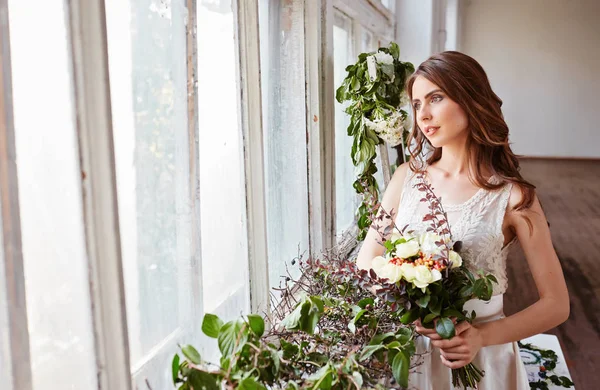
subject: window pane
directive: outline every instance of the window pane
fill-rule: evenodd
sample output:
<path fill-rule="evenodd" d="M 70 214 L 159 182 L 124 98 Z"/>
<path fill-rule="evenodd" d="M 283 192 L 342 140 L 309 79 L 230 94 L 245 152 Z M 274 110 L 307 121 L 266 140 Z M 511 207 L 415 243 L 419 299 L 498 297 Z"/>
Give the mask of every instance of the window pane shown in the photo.
<path fill-rule="evenodd" d="M 355 179 L 354 168 L 351 158 L 351 152 L 353 139 L 347 135 L 347 128 L 350 123 L 350 117 L 344 111 L 348 104 L 339 104 L 336 99 L 335 106 L 335 154 L 336 222 L 336 234 L 339 241 L 342 237 L 342 233 L 349 229 L 354 223 L 356 209 L 359 199 L 353 187 Z M 352 50 L 353 40 L 351 19 L 336 11 L 333 34 L 334 48 L 334 78 L 335 90 L 341 85 L 347 74 L 345 68 L 351 63 L 355 62 Z"/>
<path fill-rule="evenodd" d="M 145 0 L 107 0 L 106 4 L 115 152 L 120 225 L 132 370 L 139 388 L 146 388 L 145 379 L 156 389 L 169 388 L 172 384 L 168 367 L 178 342 L 192 343 L 191 335 L 199 333 L 193 315 L 196 309 L 192 297 L 198 295 L 198 265 L 193 260 L 193 243 L 192 234 L 194 219 L 191 212 L 193 201 L 190 189 L 190 145 L 188 133 L 187 102 L 186 28 L 187 12 L 184 0 L 164 2 Z"/>
<path fill-rule="evenodd" d="M 234 37 L 235 22 L 230 0 L 203 0 L 197 6 L 198 80 L 198 105 L 200 149 L 200 178 L 202 267 L 204 307 L 205 312 L 215 313 L 225 320 L 230 320 L 249 311 L 248 255 L 245 198 L 244 163 L 239 115 L 239 98 L 236 51 L 237 47 Z M 218 349 L 216 341 L 203 338 L 203 343 L 213 362 Z"/>
<path fill-rule="evenodd" d="M 39 0 L 27 1 L 9 0 L 15 126 L 23 254 L 34 390 L 75 389 L 92 389 L 97 387 L 88 274 L 85 246 L 78 148 L 75 125 L 70 48 L 65 5 L 62 0 Z M 42 33 L 32 33 L 33 26 Z"/>
<path fill-rule="evenodd" d="M 299 0 L 261 0 L 260 5 L 260 30 L 261 52 L 264 140 L 266 174 L 268 249 L 270 286 L 278 286 L 281 280 L 280 276 L 286 276 L 286 265 L 297 255 L 308 250 L 308 200 L 305 92 L 304 63 L 304 2 Z M 290 269 L 296 277 L 296 267 Z"/>

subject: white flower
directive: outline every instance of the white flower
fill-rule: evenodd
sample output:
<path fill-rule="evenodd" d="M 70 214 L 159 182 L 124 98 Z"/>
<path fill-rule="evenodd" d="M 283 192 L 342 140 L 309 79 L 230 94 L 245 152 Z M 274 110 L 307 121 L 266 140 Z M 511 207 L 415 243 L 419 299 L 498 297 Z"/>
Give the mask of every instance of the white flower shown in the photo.
<path fill-rule="evenodd" d="M 400 111 L 392 111 L 386 118 L 379 116 L 375 117 L 372 121 L 365 117 L 365 122 L 366 126 L 376 132 L 380 138 L 392 146 L 396 146 L 402 142 L 402 135 L 405 130 L 404 123 L 407 117 Z"/>
<path fill-rule="evenodd" d="M 389 54 L 384 52 L 378 51 L 374 56 L 378 63 L 380 64 L 393 65 L 394 58 Z"/>
<path fill-rule="evenodd" d="M 380 277 L 388 279 L 390 283 L 395 283 L 399 281 L 402 277 L 402 274 L 401 267 L 396 265 L 393 263 L 388 262 L 388 264 L 383 267 L 381 271 Z"/>
<path fill-rule="evenodd" d="M 462 259 L 460 255 L 456 252 L 452 250 L 449 253 L 449 259 L 451 263 L 451 268 L 456 268 L 461 266 L 462 264 Z"/>
<path fill-rule="evenodd" d="M 376 256 L 372 261 L 371 268 L 379 275 L 384 266 L 388 264 L 388 260 L 385 258 L 381 256 Z"/>
<path fill-rule="evenodd" d="M 413 239 L 413 240 L 403 243 L 398 244 L 396 247 L 396 256 L 405 259 L 409 258 L 413 256 L 417 255 L 420 249 L 419 243 Z"/>
<path fill-rule="evenodd" d="M 437 270 L 429 270 L 429 268 L 423 265 L 419 265 L 415 267 L 415 278 L 413 283 L 416 287 L 424 289 L 430 284 L 435 282 L 441 279 L 442 277 L 441 273 Z"/>
<path fill-rule="evenodd" d="M 391 235 L 389 239 L 392 243 L 402 238 L 405 238 L 398 232 L 394 231 Z"/>
<path fill-rule="evenodd" d="M 441 254 L 441 248 L 437 246 L 435 242 L 443 239 L 437 234 L 431 232 L 427 232 L 422 234 L 419 238 L 419 242 L 421 246 L 421 250 L 428 255 Z"/>
<path fill-rule="evenodd" d="M 371 81 L 375 80 L 377 76 L 377 65 L 375 56 L 372 55 L 367 57 L 367 63 L 368 73 Z"/>
<path fill-rule="evenodd" d="M 415 268 L 414 264 L 410 263 L 403 263 L 400 267 L 403 277 L 405 280 L 412 283 L 414 280 L 416 275 Z"/>

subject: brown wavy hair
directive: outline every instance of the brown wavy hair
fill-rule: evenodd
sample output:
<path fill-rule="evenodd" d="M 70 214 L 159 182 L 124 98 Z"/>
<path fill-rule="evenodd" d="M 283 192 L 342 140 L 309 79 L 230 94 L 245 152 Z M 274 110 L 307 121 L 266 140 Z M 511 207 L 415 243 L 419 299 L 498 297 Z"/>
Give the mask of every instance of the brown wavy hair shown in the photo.
<path fill-rule="evenodd" d="M 435 84 L 447 94 L 449 98 L 458 103 L 467 115 L 468 119 L 467 159 L 474 173 L 471 179 L 478 187 L 496 191 L 507 183 L 517 184 L 524 197 L 513 209 L 517 211 L 528 209 L 533 203 L 535 195 L 535 186 L 521 177 L 519 162 L 509 144 L 509 130 L 501 111 L 502 101 L 493 91 L 487 76 L 481 65 L 470 56 L 454 51 L 447 51 L 432 56 L 420 65 L 407 81 L 407 90 L 410 102 L 412 102 L 412 88 L 417 77 L 421 76 Z M 415 172 L 420 172 L 421 153 L 426 142 L 434 150 L 426 160 L 427 166 L 439 160 L 442 154 L 442 148 L 433 148 L 418 126 L 416 111 L 413 105 L 413 128 L 406 145 L 417 145 L 408 148 L 411 156 L 410 169 Z M 486 171 L 498 178 L 499 182 L 491 183 L 483 176 Z M 526 217 L 528 225 L 532 229 L 531 221 Z"/>

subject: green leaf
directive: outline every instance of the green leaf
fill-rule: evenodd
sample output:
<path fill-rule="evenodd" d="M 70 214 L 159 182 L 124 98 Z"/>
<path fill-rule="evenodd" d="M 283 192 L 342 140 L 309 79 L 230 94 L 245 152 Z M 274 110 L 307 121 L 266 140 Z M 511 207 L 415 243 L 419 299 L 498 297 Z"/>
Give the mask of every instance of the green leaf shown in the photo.
<path fill-rule="evenodd" d="M 369 343 L 369 345 L 375 345 L 383 343 L 387 339 L 392 337 L 395 336 L 394 332 L 388 332 L 384 334 L 377 334 L 373 337 Z M 405 328 L 400 328 L 403 329 Z"/>
<path fill-rule="evenodd" d="M 294 381 L 290 381 L 287 383 L 286 390 L 299 390 L 300 388 L 298 384 Z"/>
<path fill-rule="evenodd" d="M 249 326 L 257 337 L 261 337 L 264 333 L 265 328 L 265 324 L 263 319 L 261 316 L 254 314 L 249 314 L 248 317 Z"/>
<path fill-rule="evenodd" d="M 172 361 L 172 375 L 173 383 L 175 386 L 178 382 L 178 378 L 179 368 L 180 358 L 178 354 L 175 354 L 175 355 Z"/>
<path fill-rule="evenodd" d="M 219 387 L 217 383 L 218 379 L 216 375 L 203 371 L 197 370 L 193 370 L 188 377 L 188 383 L 192 386 L 194 390 L 219 390 Z"/>
<path fill-rule="evenodd" d="M 199 353 L 194 347 L 190 345 L 187 345 L 181 348 L 182 352 L 189 361 L 197 365 L 201 363 L 201 357 Z"/>
<path fill-rule="evenodd" d="M 331 367 L 328 363 L 327 365 L 322 366 L 319 370 L 307 378 L 307 380 L 315 384 L 310 388 L 315 389 L 330 389 L 332 384 Z"/>
<path fill-rule="evenodd" d="M 491 274 L 487 276 L 487 279 L 497 284 L 498 282 L 497 278 L 493 275 Z"/>
<path fill-rule="evenodd" d="M 438 301 L 429 305 L 428 308 L 432 314 L 434 314 L 438 316 L 441 315 L 442 303 L 441 299 L 440 301 L 439 299 Z"/>
<path fill-rule="evenodd" d="M 353 371 L 352 376 L 352 377 L 354 381 L 357 386 L 357 389 L 361 389 L 363 386 L 363 378 L 361 374 L 357 371 Z"/>
<path fill-rule="evenodd" d="M 454 324 L 449 318 L 443 317 L 437 321 L 436 326 L 436 330 L 439 335 L 443 338 L 446 339 L 450 339 L 454 337 L 455 335 L 455 328 Z"/>
<path fill-rule="evenodd" d="M 424 324 L 432 322 L 438 315 L 434 314 L 435 313 L 431 313 L 427 315 L 426 315 L 423 321 L 421 322 Z"/>
<path fill-rule="evenodd" d="M 297 330 L 299 327 L 300 321 L 302 314 L 302 310 L 305 304 L 307 304 L 306 300 L 301 300 L 297 305 L 294 310 L 283 319 L 281 324 L 288 330 Z"/>
<path fill-rule="evenodd" d="M 408 388 L 408 376 L 410 363 L 409 360 L 404 353 L 400 352 L 395 355 L 395 356 L 392 362 L 392 369 L 393 375 L 399 385 L 404 388 Z"/>
<path fill-rule="evenodd" d="M 431 296 L 429 295 L 424 295 L 424 296 L 420 298 L 416 301 L 417 305 L 423 308 L 427 308 L 428 303 L 429 304 Z"/>
<path fill-rule="evenodd" d="M 353 322 L 356 324 L 360 319 L 367 311 L 366 309 L 362 309 L 357 313 L 352 321 Z"/>
<path fill-rule="evenodd" d="M 273 361 L 273 366 L 274 370 L 273 373 L 276 377 L 277 376 L 279 372 L 281 360 L 282 354 L 283 356 L 283 351 L 278 351 L 274 349 L 270 348 L 269 350 Z"/>
<path fill-rule="evenodd" d="M 246 390 L 266 390 L 266 387 L 258 382 L 257 381 L 254 377 L 248 377 L 239 382 L 237 389 Z"/>
<path fill-rule="evenodd" d="M 298 354 L 299 350 L 299 349 L 298 345 L 291 343 L 288 342 L 283 339 L 281 339 L 281 347 L 283 350 L 284 356 L 283 354 L 284 359 L 288 360 L 292 358 Z"/>
<path fill-rule="evenodd" d="M 223 325 L 223 321 L 217 316 L 213 314 L 208 313 L 203 317 L 202 330 L 208 337 L 217 338 L 220 330 Z"/>
<path fill-rule="evenodd" d="M 352 88 L 355 92 L 356 91 L 360 90 L 361 86 L 360 80 L 358 78 L 354 77 L 352 80 Z"/>
<path fill-rule="evenodd" d="M 344 100 L 347 90 L 345 85 L 341 85 L 336 91 L 336 99 L 339 103 L 343 103 L 345 99 Z"/>
<path fill-rule="evenodd" d="M 364 309 L 365 309 L 366 306 L 370 304 L 372 305 L 374 303 L 374 299 L 369 297 L 368 298 L 364 298 L 359 301 L 357 305 L 361 308 Z"/>
<path fill-rule="evenodd" d="M 398 45 L 394 42 L 391 42 L 389 48 L 389 54 L 396 60 L 400 59 L 399 58 L 400 50 Z"/>
<path fill-rule="evenodd" d="M 400 321 L 404 324 L 409 324 L 415 321 L 419 316 L 419 312 L 418 308 L 414 308 L 404 314 L 400 319 Z"/>
<path fill-rule="evenodd" d="M 380 345 L 369 345 L 363 348 L 359 355 L 359 361 L 363 361 L 368 359 L 369 358 L 376 352 L 385 348 L 383 345 L 379 344 Z"/>
<path fill-rule="evenodd" d="M 235 320 L 227 323 L 222 327 L 218 337 L 218 345 L 222 355 L 226 356 L 230 355 L 247 341 L 247 335 L 246 325 L 243 321 Z"/>
<path fill-rule="evenodd" d="M 461 320 L 465 318 L 464 314 L 456 309 L 452 308 L 448 308 L 443 311 L 443 316 L 446 317 L 451 318 L 449 317 L 454 317 L 460 320 Z"/>

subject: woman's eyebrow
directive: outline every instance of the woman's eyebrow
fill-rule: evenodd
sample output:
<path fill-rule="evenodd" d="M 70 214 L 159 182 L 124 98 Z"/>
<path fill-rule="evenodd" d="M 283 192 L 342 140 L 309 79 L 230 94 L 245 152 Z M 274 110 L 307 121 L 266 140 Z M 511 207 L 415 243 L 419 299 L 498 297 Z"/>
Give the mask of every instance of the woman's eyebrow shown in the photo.
<path fill-rule="evenodd" d="M 443 92 L 443 91 L 439 89 L 436 89 L 431 91 L 425 95 L 424 99 L 426 99 L 431 95 L 437 92 Z M 419 99 L 413 99 L 413 102 L 415 102 L 419 101 Z"/>

